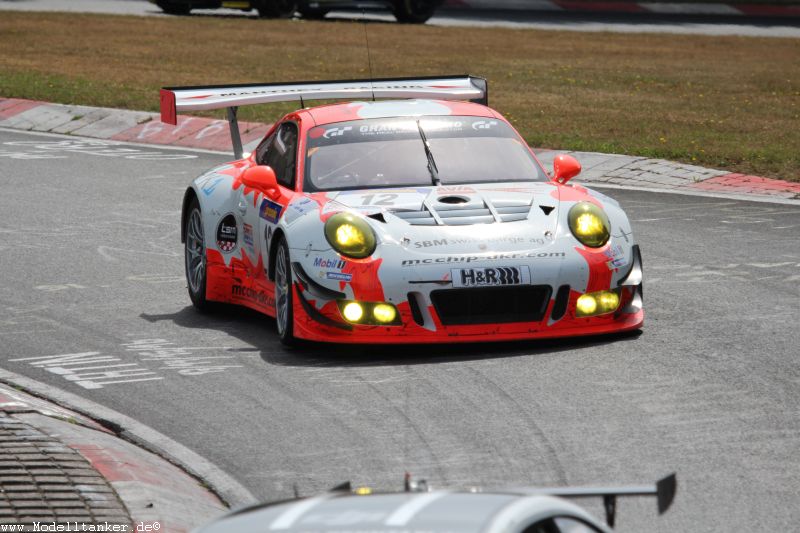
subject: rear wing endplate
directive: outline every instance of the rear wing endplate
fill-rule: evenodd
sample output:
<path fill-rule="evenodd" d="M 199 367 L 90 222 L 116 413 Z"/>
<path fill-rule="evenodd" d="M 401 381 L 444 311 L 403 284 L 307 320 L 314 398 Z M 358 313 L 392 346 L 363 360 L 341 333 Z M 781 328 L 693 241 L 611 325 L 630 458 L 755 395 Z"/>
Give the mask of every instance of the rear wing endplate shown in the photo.
<path fill-rule="evenodd" d="M 662 514 L 668 510 L 674 499 L 677 487 L 676 475 L 673 473 L 656 482 L 655 485 L 643 486 L 586 488 L 574 488 L 568 487 L 560 488 L 524 489 L 524 493 L 528 495 L 545 495 L 569 498 L 592 497 L 602 497 L 606 516 L 606 521 L 609 527 L 614 527 L 616 510 L 616 501 L 617 497 L 640 496 L 656 496 L 658 513 Z"/>
<path fill-rule="evenodd" d="M 253 84 L 221 86 L 170 87 L 160 89 L 161 121 L 176 126 L 178 112 L 227 108 L 227 113 L 236 159 L 241 157 L 242 149 L 237 120 L 238 106 L 291 101 L 297 101 L 304 105 L 305 100 L 341 100 L 391 98 L 420 98 L 469 101 L 488 105 L 488 82 L 483 78 L 467 75 L 414 78 L 405 78 L 295 82 L 289 83 Z"/>

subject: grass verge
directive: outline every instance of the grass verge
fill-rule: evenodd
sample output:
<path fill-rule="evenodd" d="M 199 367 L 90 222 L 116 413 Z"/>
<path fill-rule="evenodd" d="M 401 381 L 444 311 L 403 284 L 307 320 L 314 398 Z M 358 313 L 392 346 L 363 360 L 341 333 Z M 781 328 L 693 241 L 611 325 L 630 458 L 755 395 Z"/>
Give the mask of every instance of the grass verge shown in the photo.
<path fill-rule="evenodd" d="M 800 181 L 800 40 L 785 39 L 644 34 L 583 33 L 501 29 L 451 28 L 368 23 L 374 77 L 472 73 L 490 79 L 490 104 L 504 114 L 532 145 L 559 149 L 623 153 L 668 159 L 750 174 Z M 253 19 L 200 16 L 167 18 L 66 14 L 4 12 L 0 25 L 0 96 L 155 111 L 158 107 L 158 88 L 165 86 L 368 77 L 363 24 L 350 22 L 272 21 Z M 292 108 L 288 105 L 242 108 L 241 119 L 270 121 Z"/>

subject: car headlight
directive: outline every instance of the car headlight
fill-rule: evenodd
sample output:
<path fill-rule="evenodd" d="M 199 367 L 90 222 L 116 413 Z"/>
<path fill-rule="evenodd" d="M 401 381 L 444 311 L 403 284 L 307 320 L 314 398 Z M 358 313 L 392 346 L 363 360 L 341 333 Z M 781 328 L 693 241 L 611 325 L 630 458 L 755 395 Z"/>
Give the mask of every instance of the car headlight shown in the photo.
<path fill-rule="evenodd" d="M 337 303 L 341 316 L 348 322 L 353 324 L 385 326 L 397 326 L 402 324 L 397 308 L 392 303 L 386 302 L 369 302 L 350 300 L 338 300 Z"/>
<path fill-rule="evenodd" d="M 571 208 L 568 215 L 568 219 L 570 230 L 578 241 L 587 246 L 595 248 L 599 248 L 606 244 L 610 237 L 610 223 L 606 214 L 601 208 L 589 202 L 579 202 Z"/>
<path fill-rule="evenodd" d="M 331 216 L 327 221 L 324 229 L 326 238 L 330 245 L 338 252 L 343 255 L 354 258 L 364 258 L 370 256 L 376 249 L 376 238 L 372 229 L 366 221 L 351 213 L 342 212 Z"/>
<path fill-rule="evenodd" d="M 618 290 L 611 290 L 607 291 L 600 291 L 582 294 L 576 301 L 576 317 L 586 317 L 607 314 L 617 310 L 620 303 L 620 298 Z"/>

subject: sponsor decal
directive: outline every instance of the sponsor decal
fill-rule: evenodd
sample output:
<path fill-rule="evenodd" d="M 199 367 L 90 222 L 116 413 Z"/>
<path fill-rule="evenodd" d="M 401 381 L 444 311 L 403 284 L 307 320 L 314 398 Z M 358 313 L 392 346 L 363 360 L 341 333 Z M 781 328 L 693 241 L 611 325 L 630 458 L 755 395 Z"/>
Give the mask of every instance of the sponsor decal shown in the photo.
<path fill-rule="evenodd" d="M 348 126 L 344 127 L 335 127 L 324 130 L 323 137 L 327 139 L 334 137 L 343 136 L 345 132 L 352 130 L 352 126 Z"/>
<path fill-rule="evenodd" d="M 472 123 L 472 128 L 475 130 L 482 130 L 489 129 L 495 126 L 499 123 L 495 120 L 480 120 Z"/>
<path fill-rule="evenodd" d="M 294 210 L 301 214 L 311 211 L 317 208 L 317 203 L 310 198 L 306 197 L 291 203 L 289 206 L 289 208 Z"/>
<path fill-rule="evenodd" d="M 330 91 L 329 87 L 310 84 L 297 87 L 273 88 L 242 90 L 227 92 L 222 92 L 217 96 L 224 97 L 228 97 L 258 95 L 284 94 L 305 93 L 326 92 Z M 430 88 L 429 86 L 418 84 L 381 84 L 379 89 L 421 89 Z M 373 90 L 373 86 L 364 84 L 360 85 L 355 84 L 346 86 L 340 89 L 344 91 Z M 216 96 L 211 94 L 201 96 L 204 97 Z M 313 94 L 307 98 L 310 100 L 314 99 Z M 201 98 L 199 96 L 194 98 Z"/>
<path fill-rule="evenodd" d="M 340 281 L 349 282 L 352 280 L 352 274 L 339 272 L 326 272 L 326 278 L 332 280 L 336 280 Z"/>
<path fill-rule="evenodd" d="M 251 225 L 247 224 L 243 224 L 243 240 L 246 247 L 254 254 L 254 248 L 253 229 Z"/>
<path fill-rule="evenodd" d="M 314 267 L 330 269 L 341 270 L 345 267 L 345 261 L 340 259 L 332 259 L 320 257 L 316 257 L 313 263 Z"/>
<path fill-rule="evenodd" d="M 259 214 L 260 217 L 272 223 L 277 223 L 280 217 L 283 207 L 282 205 L 265 198 L 262 202 L 260 207 Z"/>
<path fill-rule="evenodd" d="M 238 238 L 237 224 L 234 215 L 229 214 L 219 222 L 216 234 L 216 244 L 220 251 L 228 253 L 235 249 Z"/>
<path fill-rule="evenodd" d="M 520 266 L 518 267 L 496 267 L 460 269 L 451 269 L 451 277 L 454 287 L 467 287 L 494 286 L 530 284 L 530 272 L 528 266 Z"/>
<path fill-rule="evenodd" d="M 476 192 L 474 188 L 468 186 L 460 185 L 455 185 L 453 186 L 441 186 L 436 189 L 436 192 L 441 195 L 445 194 L 464 193 L 468 194 L 472 194 Z"/>
<path fill-rule="evenodd" d="M 222 182 L 224 179 L 224 177 L 217 177 L 209 180 L 202 186 L 201 190 L 205 196 L 210 196 L 214 191 L 221 181 Z"/>
<path fill-rule="evenodd" d="M 310 212 L 318 208 L 318 204 L 313 200 L 307 197 L 291 203 L 287 207 L 286 213 L 284 215 L 284 221 L 287 225 L 292 223 L 306 213 Z"/>
<path fill-rule="evenodd" d="M 266 307 L 274 307 L 275 303 L 273 295 L 261 290 L 257 290 L 252 288 L 234 284 L 231 287 L 231 294 L 233 298 L 240 298 L 249 300 Z"/>
<path fill-rule="evenodd" d="M 530 252 L 528 253 L 519 253 L 499 254 L 488 256 L 452 256 L 431 258 L 402 260 L 401 266 L 414 266 L 440 264 L 467 263 L 502 260 L 510 260 L 524 258 L 547 258 L 566 257 L 566 252 Z"/>
<path fill-rule="evenodd" d="M 395 122 L 393 123 L 382 123 L 363 125 L 359 127 L 359 132 L 363 135 L 373 135 L 390 134 L 395 133 L 401 130 L 408 130 L 409 126 L 408 123 Z"/>
<path fill-rule="evenodd" d="M 413 242 L 415 248 L 425 248 L 471 244 L 476 243 L 483 246 L 482 249 L 491 244 L 496 243 L 523 244 L 532 244 L 545 245 L 545 239 L 536 237 L 499 237 L 495 238 L 484 239 L 470 238 L 464 238 L 438 239 Z"/>
<path fill-rule="evenodd" d="M 621 245 L 617 244 L 608 247 L 610 248 L 603 253 L 610 260 L 606 263 L 610 269 L 619 268 L 624 266 L 629 263 L 625 257 L 624 251 Z"/>

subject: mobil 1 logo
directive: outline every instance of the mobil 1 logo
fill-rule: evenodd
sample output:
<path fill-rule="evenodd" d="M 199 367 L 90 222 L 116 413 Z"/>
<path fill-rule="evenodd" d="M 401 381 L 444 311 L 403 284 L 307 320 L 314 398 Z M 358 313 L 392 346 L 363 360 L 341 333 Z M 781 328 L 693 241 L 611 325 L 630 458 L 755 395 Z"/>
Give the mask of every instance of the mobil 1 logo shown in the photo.
<path fill-rule="evenodd" d="M 529 266 L 518 266 L 516 267 L 497 267 L 475 268 L 451 269 L 451 274 L 452 282 L 454 287 L 468 287 L 501 286 L 530 284 L 531 280 Z"/>

